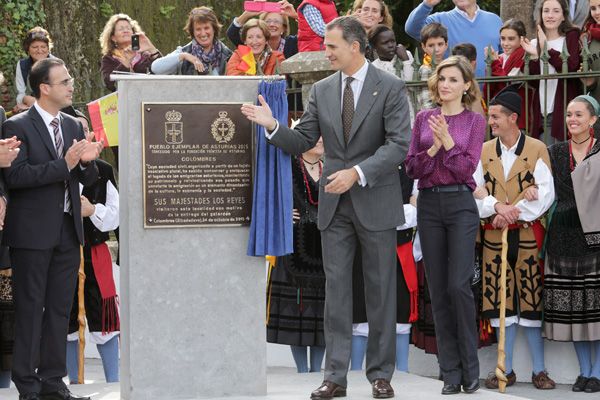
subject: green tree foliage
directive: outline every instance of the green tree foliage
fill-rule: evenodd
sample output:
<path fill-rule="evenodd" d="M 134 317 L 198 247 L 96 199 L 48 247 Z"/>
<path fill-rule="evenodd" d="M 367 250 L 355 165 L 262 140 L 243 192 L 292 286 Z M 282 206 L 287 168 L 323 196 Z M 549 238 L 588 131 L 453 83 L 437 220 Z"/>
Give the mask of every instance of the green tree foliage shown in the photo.
<path fill-rule="evenodd" d="M 3 0 L 0 4 L 0 70 L 4 75 L 8 89 L 8 93 L 4 94 L 0 98 L 0 104 L 9 109 L 11 108 L 10 103 L 11 95 L 14 90 L 14 76 L 18 60 L 26 55 L 22 48 L 22 42 L 27 31 L 32 28 L 39 25 L 43 25 L 46 17 L 42 7 L 42 0 Z"/>

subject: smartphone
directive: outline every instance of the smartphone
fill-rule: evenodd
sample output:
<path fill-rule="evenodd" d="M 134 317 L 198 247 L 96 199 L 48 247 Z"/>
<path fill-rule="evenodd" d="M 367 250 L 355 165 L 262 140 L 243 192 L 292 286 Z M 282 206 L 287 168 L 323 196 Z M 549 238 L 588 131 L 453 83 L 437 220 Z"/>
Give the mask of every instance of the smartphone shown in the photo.
<path fill-rule="evenodd" d="M 281 13 L 281 7 L 278 3 L 274 2 L 256 1 L 244 1 L 244 10 L 251 12 L 256 12 Z"/>
<path fill-rule="evenodd" d="M 140 49 L 139 39 L 139 35 L 137 34 L 133 34 L 131 38 L 132 42 L 131 46 L 132 48 L 132 50 L 137 51 Z"/>

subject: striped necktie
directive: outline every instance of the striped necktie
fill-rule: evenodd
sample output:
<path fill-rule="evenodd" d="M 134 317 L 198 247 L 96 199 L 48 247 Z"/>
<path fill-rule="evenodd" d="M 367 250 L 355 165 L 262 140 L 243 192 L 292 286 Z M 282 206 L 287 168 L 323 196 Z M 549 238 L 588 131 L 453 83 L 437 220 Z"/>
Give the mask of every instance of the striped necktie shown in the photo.
<path fill-rule="evenodd" d="M 53 129 L 55 145 L 56 152 L 59 159 L 64 157 L 63 150 L 64 152 L 64 144 L 62 135 L 59 128 L 59 118 L 54 118 L 50 124 Z M 69 190 L 69 185 L 68 181 L 64 181 L 65 189 L 65 210 L 70 213 L 72 208 L 70 195 Z"/>

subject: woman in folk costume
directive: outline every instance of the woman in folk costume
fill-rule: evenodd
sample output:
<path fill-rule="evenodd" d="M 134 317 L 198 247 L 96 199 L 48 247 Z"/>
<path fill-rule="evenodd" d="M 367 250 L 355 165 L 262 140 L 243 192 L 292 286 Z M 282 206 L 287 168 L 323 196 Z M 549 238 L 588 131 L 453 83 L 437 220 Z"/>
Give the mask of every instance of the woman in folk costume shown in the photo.
<path fill-rule="evenodd" d="M 403 164 L 399 170 L 403 198 L 405 221 L 403 225 L 397 227 L 397 296 L 396 353 L 396 369 L 408 373 L 408 362 L 410 335 L 412 323 L 417 320 L 418 295 L 417 290 L 417 272 L 415 258 L 420 258 L 420 254 L 413 255 L 413 236 L 417 221 L 416 197 L 417 191 L 416 181 L 408 177 Z M 363 270 L 360 251 L 357 249 L 353 271 L 353 327 L 351 365 L 351 370 L 361 370 L 365 355 L 369 329 L 365 304 Z"/>
<path fill-rule="evenodd" d="M 277 258 L 275 265 L 270 268 L 267 293 L 267 342 L 289 345 L 299 373 L 320 371 L 325 351 L 323 324 L 325 293 L 325 276 L 322 263 L 321 238 L 317 225 L 317 216 L 319 181 L 322 171 L 323 144 L 321 139 L 315 147 L 292 160 L 293 196 L 294 208 L 293 212 L 294 220 L 293 233 L 294 253 Z M 306 352 L 310 352 L 310 361 Z"/>
<path fill-rule="evenodd" d="M 588 59 L 590 71 L 596 71 L 600 70 L 600 0 L 590 0 L 588 16 L 583 26 L 582 35 L 581 39 L 582 43 L 586 42 L 590 53 L 589 60 Z M 600 102 L 600 86 L 598 77 L 593 77 L 591 78 L 582 78 L 582 80 L 585 85 L 585 92 L 593 97 Z M 595 129 L 595 135 L 597 138 L 600 133 L 600 124 L 596 122 Z"/>
<path fill-rule="evenodd" d="M 112 259 L 106 243 L 109 239 L 109 232 L 117 229 L 119 224 L 119 196 L 112 166 L 102 160 L 97 160 L 99 175 L 96 183 L 83 189 L 81 200 L 85 242 L 83 249 L 85 278 L 84 298 L 86 318 L 90 335 L 89 342 L 95 343 L 102 360 L 106 382 L 119 382 L 119 344 L 120 324 L 118 308 L 118 297 L 113 275 Z M 69 322 L 69 334 L 67 338 L 67 371 L 71 383 L 76 383 L 78 376 L 78 300 L 79 286 L 76 291 Z M 93 139 L 93 132 L 89 132 L 88 120 L 78 111 L 76 115 L 82 123 L 89 141 Z"/>
<path fill-rule="evenodd" d="M 593 191 L 593 197 L 597 196 L 597 186 L 574 185 L 573 177 L 579 168 L 585 168 L 585 163 L 600 152 L 600 143 L 594 136 L 593 126 L 600 114 L 600 104 L 591 96 L 583 95 L 575 98 L 567 106 L 566 124 L 570 140 L 551 146 L 549 150 L 557 198 L 556 207 L 549 223 L 546 246 L 547 252 L 546 256 L 544 286 L 544 335 L 551 340 L 573 342 L 580 366 L 580 374 L 572 387 L 573 392 L 600 392 L 600 300 L 600 249 L 597 242 L 587 242 L 582 226 L 582 222 L 597 215 L 597 209 L 590 212 L 589 216 L 578 213 L 578 208 L 585 205 L 576 202 L 577 195 Z"/>

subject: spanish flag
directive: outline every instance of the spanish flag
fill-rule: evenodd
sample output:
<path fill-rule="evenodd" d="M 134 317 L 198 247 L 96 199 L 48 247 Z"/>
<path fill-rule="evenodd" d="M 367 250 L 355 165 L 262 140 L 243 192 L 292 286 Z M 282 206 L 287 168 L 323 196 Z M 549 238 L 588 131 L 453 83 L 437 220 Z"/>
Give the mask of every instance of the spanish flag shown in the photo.
<path fill-rule="evenodd" d="M 118 137 L 118 98 L 117 91 L 108 95 L 93 101 L 87 104 L 93 131 L 95 135 L 96 141 L 104 140 L 104 147 L 114 146 L 118 146 L 119 142 Z"/>
<path fill-rule="evenodd" d="M 247 75 L 256 75 L 256 62 L 254 56 L 250 47 L 243 45 L 239 45 L 237 50 L 240 56 L 241 61 L 237 67 L 238 70 L 243 71 Z"/>

